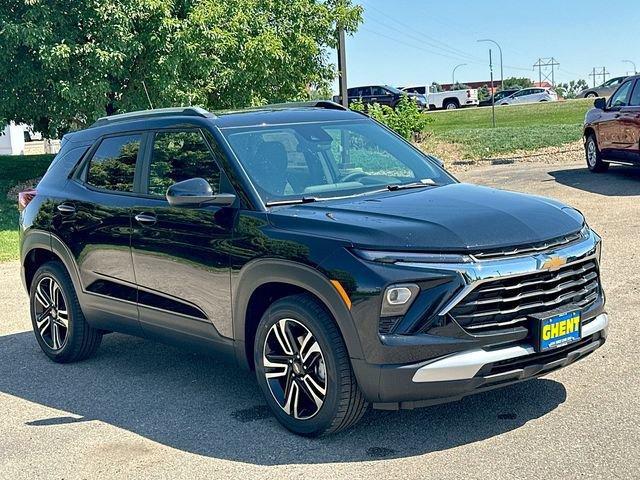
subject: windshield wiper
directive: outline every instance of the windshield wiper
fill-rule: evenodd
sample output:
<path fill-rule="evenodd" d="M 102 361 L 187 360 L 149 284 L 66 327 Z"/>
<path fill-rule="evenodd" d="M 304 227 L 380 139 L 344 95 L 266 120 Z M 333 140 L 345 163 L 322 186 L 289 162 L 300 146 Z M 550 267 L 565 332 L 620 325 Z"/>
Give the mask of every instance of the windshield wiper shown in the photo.
<path fill-rule="evenodd" d="M 306 196 L 301 198 L 295 199 L 286 200 L 270 201 L 265 204 L 267 207 L 276 206 L 296 204 L 302 204 L 315 202 L 322 200 L 317 197 L 310 196 Z"/>
<path fill-rule="evenodd" d="M 415 182 L 404 184 L 389 184 L 386 188 L 390 191 L 394 191 L 407 189 L 427 187 L 434 187 L 439 185 L 431 179 L 422 179 L 422 180 Z"/>

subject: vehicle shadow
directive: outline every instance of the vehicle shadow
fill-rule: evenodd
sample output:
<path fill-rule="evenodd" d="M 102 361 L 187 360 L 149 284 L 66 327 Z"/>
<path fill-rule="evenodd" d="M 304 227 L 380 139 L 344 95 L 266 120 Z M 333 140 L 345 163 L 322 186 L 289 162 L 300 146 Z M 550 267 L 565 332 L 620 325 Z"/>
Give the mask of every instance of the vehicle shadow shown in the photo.
<path fill-rule="evenodd" d="M 558 183 L 589 192 L 610 196 L 633 196 L 640 195 L 640 168 L 612 165 L 606 173 L 600 174 L 594 174 L 586 168 L 580 169 L 569 169 L 552 171 L 548 174 L 553 177 Z"/>
<path fill-rule="evenodd" d="M 135 433 L 170 447 L 206 456 L 261 465 L 296 464 L 363 461 L 411 456 L 443 450 L 493 437 L 517 428 L 552 411 L 567 398 L 564 385 L 552 380 L 539 379 L 470 397 L 456 403 L 411 411 L 392 412 L 370 411 L 357 426 L 343 433 L 320 439 L 299 438 L 282 429 L 269 412 L 251 373 L 245 372 L 207 356 L 194 354 L 141 339 L 115 334 L 107 335 L 96 358 L 76 364 L 64 365 L 54 364 L 41 353 L 30 331 L 0 337 L 0 392 L 67 412 L 61 417 L 35 418 L 25 423 L 38 435 L 38 430 L 69 423 L 98 420 Z"/>

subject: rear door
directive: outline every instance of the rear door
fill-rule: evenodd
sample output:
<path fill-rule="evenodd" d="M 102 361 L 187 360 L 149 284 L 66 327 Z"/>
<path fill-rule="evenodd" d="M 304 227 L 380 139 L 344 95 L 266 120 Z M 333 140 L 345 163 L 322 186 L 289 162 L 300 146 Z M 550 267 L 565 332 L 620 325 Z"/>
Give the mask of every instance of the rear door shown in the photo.
<path fill-rule="evenodd" d="M 141 183 L 141 194 L 132 211 L 132 255 L 138 291 L 138 303 L 141 325 L 147 335 L 174 341 L 184 340 L 190 342 L 199 340 L 209 341 L 232 336 L 229 257 L 231 245 L 235 209 L 215 206 L 189 207 L 176 207 L 169 205 L 165 195 L 168 187 L 174 183 L 196 177 L 207 179 L 215 193 L 235 193 L 221 171 L 216 156 L 218 151 L 213 149 L 201 130 L 195 127 L 176 130 L 158 130 L 149 134 Z"/>
<path fill-rule="evenodd" d="M 134 132 L 101 137 L 88 152 L 72 178 L 65 187 L 65 199 L 56 204 L 53 220 L 53 229 L 70 251 L 76 261 L 82 286 L 83 306 L 86 314 L 99 324 L 108 329 L 108 323 L 116 321 L 120 330 L 135 334 L 140 333 L 137 317 L 135 277 L 131 257 L 130 241 L 131 227 L 131 210 L 136 201 L 135 186 L 139 179 L 144 133 Z"/>

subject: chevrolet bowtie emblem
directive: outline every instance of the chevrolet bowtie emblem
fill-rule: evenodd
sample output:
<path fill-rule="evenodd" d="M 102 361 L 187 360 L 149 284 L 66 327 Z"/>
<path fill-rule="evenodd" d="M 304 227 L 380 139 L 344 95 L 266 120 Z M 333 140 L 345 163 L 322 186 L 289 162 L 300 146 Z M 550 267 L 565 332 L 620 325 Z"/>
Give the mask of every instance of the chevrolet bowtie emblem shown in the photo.
<path fill-rule="evenodd" d="M 546 258 L 542 264 L 542 268 L 545 269 L 554 269 L 562 266 L 566 264 L 567 263 L 567 259 L 562 257 L 556 256 L 553 256 Z"/>

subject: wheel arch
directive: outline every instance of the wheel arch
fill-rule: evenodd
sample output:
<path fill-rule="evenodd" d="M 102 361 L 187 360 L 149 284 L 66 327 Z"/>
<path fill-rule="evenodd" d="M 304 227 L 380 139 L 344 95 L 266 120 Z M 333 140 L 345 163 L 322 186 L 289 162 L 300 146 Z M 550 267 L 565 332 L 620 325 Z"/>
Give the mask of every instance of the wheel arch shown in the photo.
<path fill-rule="evenodd" d="M 21 266 L 23 285 L 28 292 L 32 280 L 35 273 L 40 266 L 48 261 L 58 261 L 62 263 L 68 272 L 71 278 L 77 292 L 82 291 L 77 265 L 73 256 L 61 239 L 47 231 L 33 229 L 26 232 L 21 245 Z"/>
<path fill-rule="evenodd" d="M 293 294 L 306 293 L 315 298 L 334 318 L 344 339 L 350 358 L 363 358 L 360 340 L 349 310 L 337 291 L 327 278 L 318 271 L 308 266 L 291 261 L 274 259 L 259 259 L 246 264 L 235 281 L 237 288 L 234 292 L 233 311 L 233 328 L 236 359 L 241 366 L 248 369 L 253 369 L 253 344 L 257 326 L 264 312 L 274 301 Z"/>
<path fill-rule="evenodd" d="M 460 100 L 456 97 L 447 97 L 442 101 L 443 108 L 446 108 L 446 105 L 449 103 L 454 103 L 459 106 L 461 105 Z"/>

